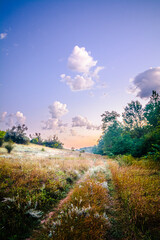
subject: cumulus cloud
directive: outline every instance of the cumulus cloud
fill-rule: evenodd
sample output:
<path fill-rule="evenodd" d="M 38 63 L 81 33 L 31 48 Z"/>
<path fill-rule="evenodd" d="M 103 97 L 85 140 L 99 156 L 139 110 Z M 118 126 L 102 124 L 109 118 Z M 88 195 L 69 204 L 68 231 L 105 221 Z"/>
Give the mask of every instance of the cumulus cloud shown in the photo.
<path fill-rule="evenodd" d="M 4 122 L 6 126 L 11 127 L 14 125 L 24 124 L 26 120 L 26 118 L 23 114 L 22 112 L 18 111 L 15 113 L 7 114 L 7 112 L 3 112 L 1 115 L 0 120 L 0 122 Z"/>
<path fill-rule="evenodd" d="M 71 70 L 82 73 L 88 73 L 92 67 L 96 66 L 97 62 L 98 61 L 94 61 L 92 57 L 91 57 L 89 52 L 86 51 L 84 47 L 81 48 L 77 46 L 75 46 L 71 54 L 68 59 L 68 66 Z"/>
<path fill-rule="evenodd" d="M 4 122 L 6 118 L 7 114 L 7 112 L 3 112 L 0 116 L 0 122 Z"/>
<path fill-rule="evenodd" d="M 23 115 L 24 114 L 18 111 L 15 115 L 16 119 L 16 123 L 19 124 L 24 124 L 26 119 L 27 118 Z"/>
<path fill-rule="evenodd" d="M 66 126 L 67 128 L 67 124 L 63 124 L 62 121 L 58 120 L 60 119 L 54 118 L 50 118 L 46 121 L 42 121 L 43 126 L 42 127 L 43 130 L 59 130 L 61 132 L 63 131 Z"/>
<path fill-rule="evenodd" d="M 91 122 L 85 117 L 78 115 L 80 116 L 77 116 L 73 118 L 72 119 L 72 127 L 85 127 L 86 129 L 93 130 L 99 130 L 100 128 L 100 126 L 97 126 L 95 125 Z"/>
<path fill-rule="evenodd" d="M 84 90 L 91 89 L 91 87 L 95 84 L 91 77 L 87 76 L 83 76 L 77 75 L 73 78 L 69 77 L 71 76 L 65 76 L 67 75 L 63 74 L 61 76 L 62 81 L 65 81 L 68 86 L 69 86 L 72 91 L 79 91 Z"/>
<path fill-rule="evenodd" d="M 67 124 L 64 124 L 60 119 L 61 117 L 67 113 L 68 113 L 67 105 L 62 103 L 58 101 L 56 101 L 51 105 L 49 107 L 49 112 L 51 116 L 48 120 L 44 121 L 42 121 L 42 129 L 45 130 L 56 130 L 60 132 L 60 133 L 64 132 L 67 126 Z"/>
<path fill-rule="evenodd" d="M 52 105 L 49 106 L 49 111 L 53 119 L 54 118 L 59 118 L 66 114 L 67 113 L 68 113 L 67 105 L 65 104 L 60 103 L 59 101 L 55 101 Z"/>
<path fill-rule="evenodd" d="M 5 39 L 7 37 L 7 33 L 0 33 L 0 40 Z"/>
<path fill-rule="evenodd" d="M 104 69 L 104 67 L 100 66 L 95 66 L 97 65 L 97 61 L 93 60 L 93 58 L 90 53 L 89 51 L 88 53 L 84 47 L 80 48 L 79 46 L 75 46 L 71 54 L 68 59 L 68 65 L 69 69 L 73 71 L 79 73 L 74 76 L 75 77 L 69 76 L 67 76 L 64 74 L 61 75 L 61 81 L 66 82 L 66 83 L 70 88 L 73 91 L 78 91 L 91 89 L 95 83 L 95 80 L 99 78 L 98 74 L 100 70 Z"/>
<path fill-rule="evenodd" d="M 155 90 L 158 92 L 160 92 L 160 67 L 155 67 L 157 68 L 151 68 L 139 74 L 133 79 L 131 81 L 130 88 L 129 86 L 128 92 L 131 93 L 136 94 L 137 97 L 144 98 L 149 98 L 151 95 L 153 90 Z"/>

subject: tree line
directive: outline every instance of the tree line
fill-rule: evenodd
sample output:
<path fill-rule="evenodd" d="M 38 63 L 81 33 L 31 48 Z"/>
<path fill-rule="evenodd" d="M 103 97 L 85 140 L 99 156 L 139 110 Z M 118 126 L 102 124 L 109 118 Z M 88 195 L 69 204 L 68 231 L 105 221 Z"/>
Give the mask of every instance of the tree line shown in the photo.
<path fill-rule="evenodd" d="M 160 160 L 160 95 L 155 91 L 153 91 L 149 101 L 143 108 L 142 104 L 138 101 L 132 101 L 124 108 L 124 112 L 122 114 L 122 122 L 119 121 L 120 114 L 114 111 L 111 112 L 107 111 L 101 115 L 102 119 L 102 125 L 103 133 L 99 140 L 98 145 L 93 147 L 93 153 L 111 156 L 126 154 L 135 157 L 149 156 L 156 160 Z"/>
<path fill-rule="evenodd" d="M 30 134 L 28 139 L 27 135 L 26 137 L 26 132 L 28 129 L 26 125 L 24 123 L 23 125 L 13 126 L 10 130 L 9 128 L 6 132 L 4 131 L 0 131 L 0 147 L 2 146 L 4 142 L 8 142 L 7 148 L 11 149 L 12 151 L 12 145 L 13 143 L 22 144 L 29 144 L 29 142 L 31 143 L 49 147 L 53 148 L 57 148 L 61 149 L 63 148 L 63 144 L 58 138 L 56 135 L 53 135 L 53 137 L 51 137 L 45 140 L 43 140 L 40 133 L 36 133 L 33 135 Z"/>

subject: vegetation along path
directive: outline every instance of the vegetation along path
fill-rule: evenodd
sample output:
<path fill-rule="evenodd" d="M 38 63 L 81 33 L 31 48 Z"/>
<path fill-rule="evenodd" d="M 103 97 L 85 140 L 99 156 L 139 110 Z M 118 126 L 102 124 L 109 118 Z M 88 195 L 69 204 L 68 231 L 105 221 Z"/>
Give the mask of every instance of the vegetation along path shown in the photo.
<path fill-rule="evenodd" d="M 3 148 L 1 148 L 0 157 L 0 213 L 2 217 L 0 224 L 0 239 L 13 240 L 23 239 L 38 240 L 56 239 L 59 240 L 86 240 L 106 240 L 156 240 L 160 239 L 160 192 L 159 163 L 137 160 L 129 156 L 118 157 L 113 160 L 98 155 L 83 153 L 67 150 L 51 149 L 31 144 L 27 146 L 21 145 L 15 145 L 11 154 L 7 154 Z"/>

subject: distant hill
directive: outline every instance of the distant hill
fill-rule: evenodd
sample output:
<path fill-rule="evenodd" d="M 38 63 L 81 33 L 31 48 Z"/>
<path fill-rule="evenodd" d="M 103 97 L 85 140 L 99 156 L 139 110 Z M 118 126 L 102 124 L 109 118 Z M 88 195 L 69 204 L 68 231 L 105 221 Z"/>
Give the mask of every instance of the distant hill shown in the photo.
<path fill-rule="evenodd" d="M 93 146 L 91 147 L 86 147 L 78 149 L 76 150 L 80 151 L 84 151 L 88 153 L 93 153 Z"/>

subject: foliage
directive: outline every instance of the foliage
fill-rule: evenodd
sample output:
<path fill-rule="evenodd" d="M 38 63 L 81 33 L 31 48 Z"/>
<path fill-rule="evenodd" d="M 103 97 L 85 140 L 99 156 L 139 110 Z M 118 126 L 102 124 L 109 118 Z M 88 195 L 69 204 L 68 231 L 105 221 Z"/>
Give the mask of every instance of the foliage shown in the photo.
<path fill-rule="evenodd" d="M 5 141 L 9 141 L 10 140 L 18 144 L 28 144 L 29 142 L 28 136 L 27 138 L 25 131 L 28 129 L 25 125 L 25 124 L 22 125 L 14 126 L 10 129 L 7 130 L 5 136 Z"/>
<path fill-rule="evenodd" d="M 102 129 L 105 130 L 105 129 L 116 121 L 117 121 L 117 119 L 120 115 L 116 112 L 115 111 L 109 112 L 110 111 L 105 111 L 105 113 L 101 115 L 103 124 L 102 125 Z"/>
<path fill-rule="evenodd" d="M 11 140 L 8 142 L 9 143 L 5 145 L 5 149 L 6 148 L 8 153 L 11 153 L 12 149 L 13 151 L 14 145 L 13 147 L 13 142 Z"/>
<path fill-rule="evenodd" d="M 4 141 L 4 139 L 6 132 L 5 131 L 1 131 L 0 129 L 0 147 L 1 147 Z"/>
<path fill-rule="evenodd" d="M 142 106 L 140 102 L 136 101 L 132 101 L 126 106 L 122 115 L 123 119 L 123 123 L 117 122 L 118 113 L 114 112 L 115 111 L 110 112 L 106 111 L 102 116 L 102 124 L 103 134 L 100 139 L 98 145 L 93 148 L 93 153 L 111 156 L 122 154 L 127 154 L 131 155 L 135 157 L 141 157 L 150 154 L 150 157 L 154 157 L 152 158 L 158 162 L 160 153 L 159 151 L 160 147 L 160 96 L 154 90 L 152 94 L 149 101 L 144 108 Z M 156 146 L 156 149 L 153 147 Z"/>
<path fill-rule="evenodd" d="M 30 142 L 34 144 L 37 144 L 41 145 L 43 141 L 41 137 L 41 133 L 36 133 L 32 136 L 31 134 L 29 135 L 31 139 Z"/>
<path fill-rule="evenodd" d="M 62 149 L 63 147 L 63 143 L 61 142 L 60 141 L 56 135 L 54 135 L 53 138 L 49 138 L 49 139 L 44 141 L 43 144 L 44 146 L 54 148 Z"/>

